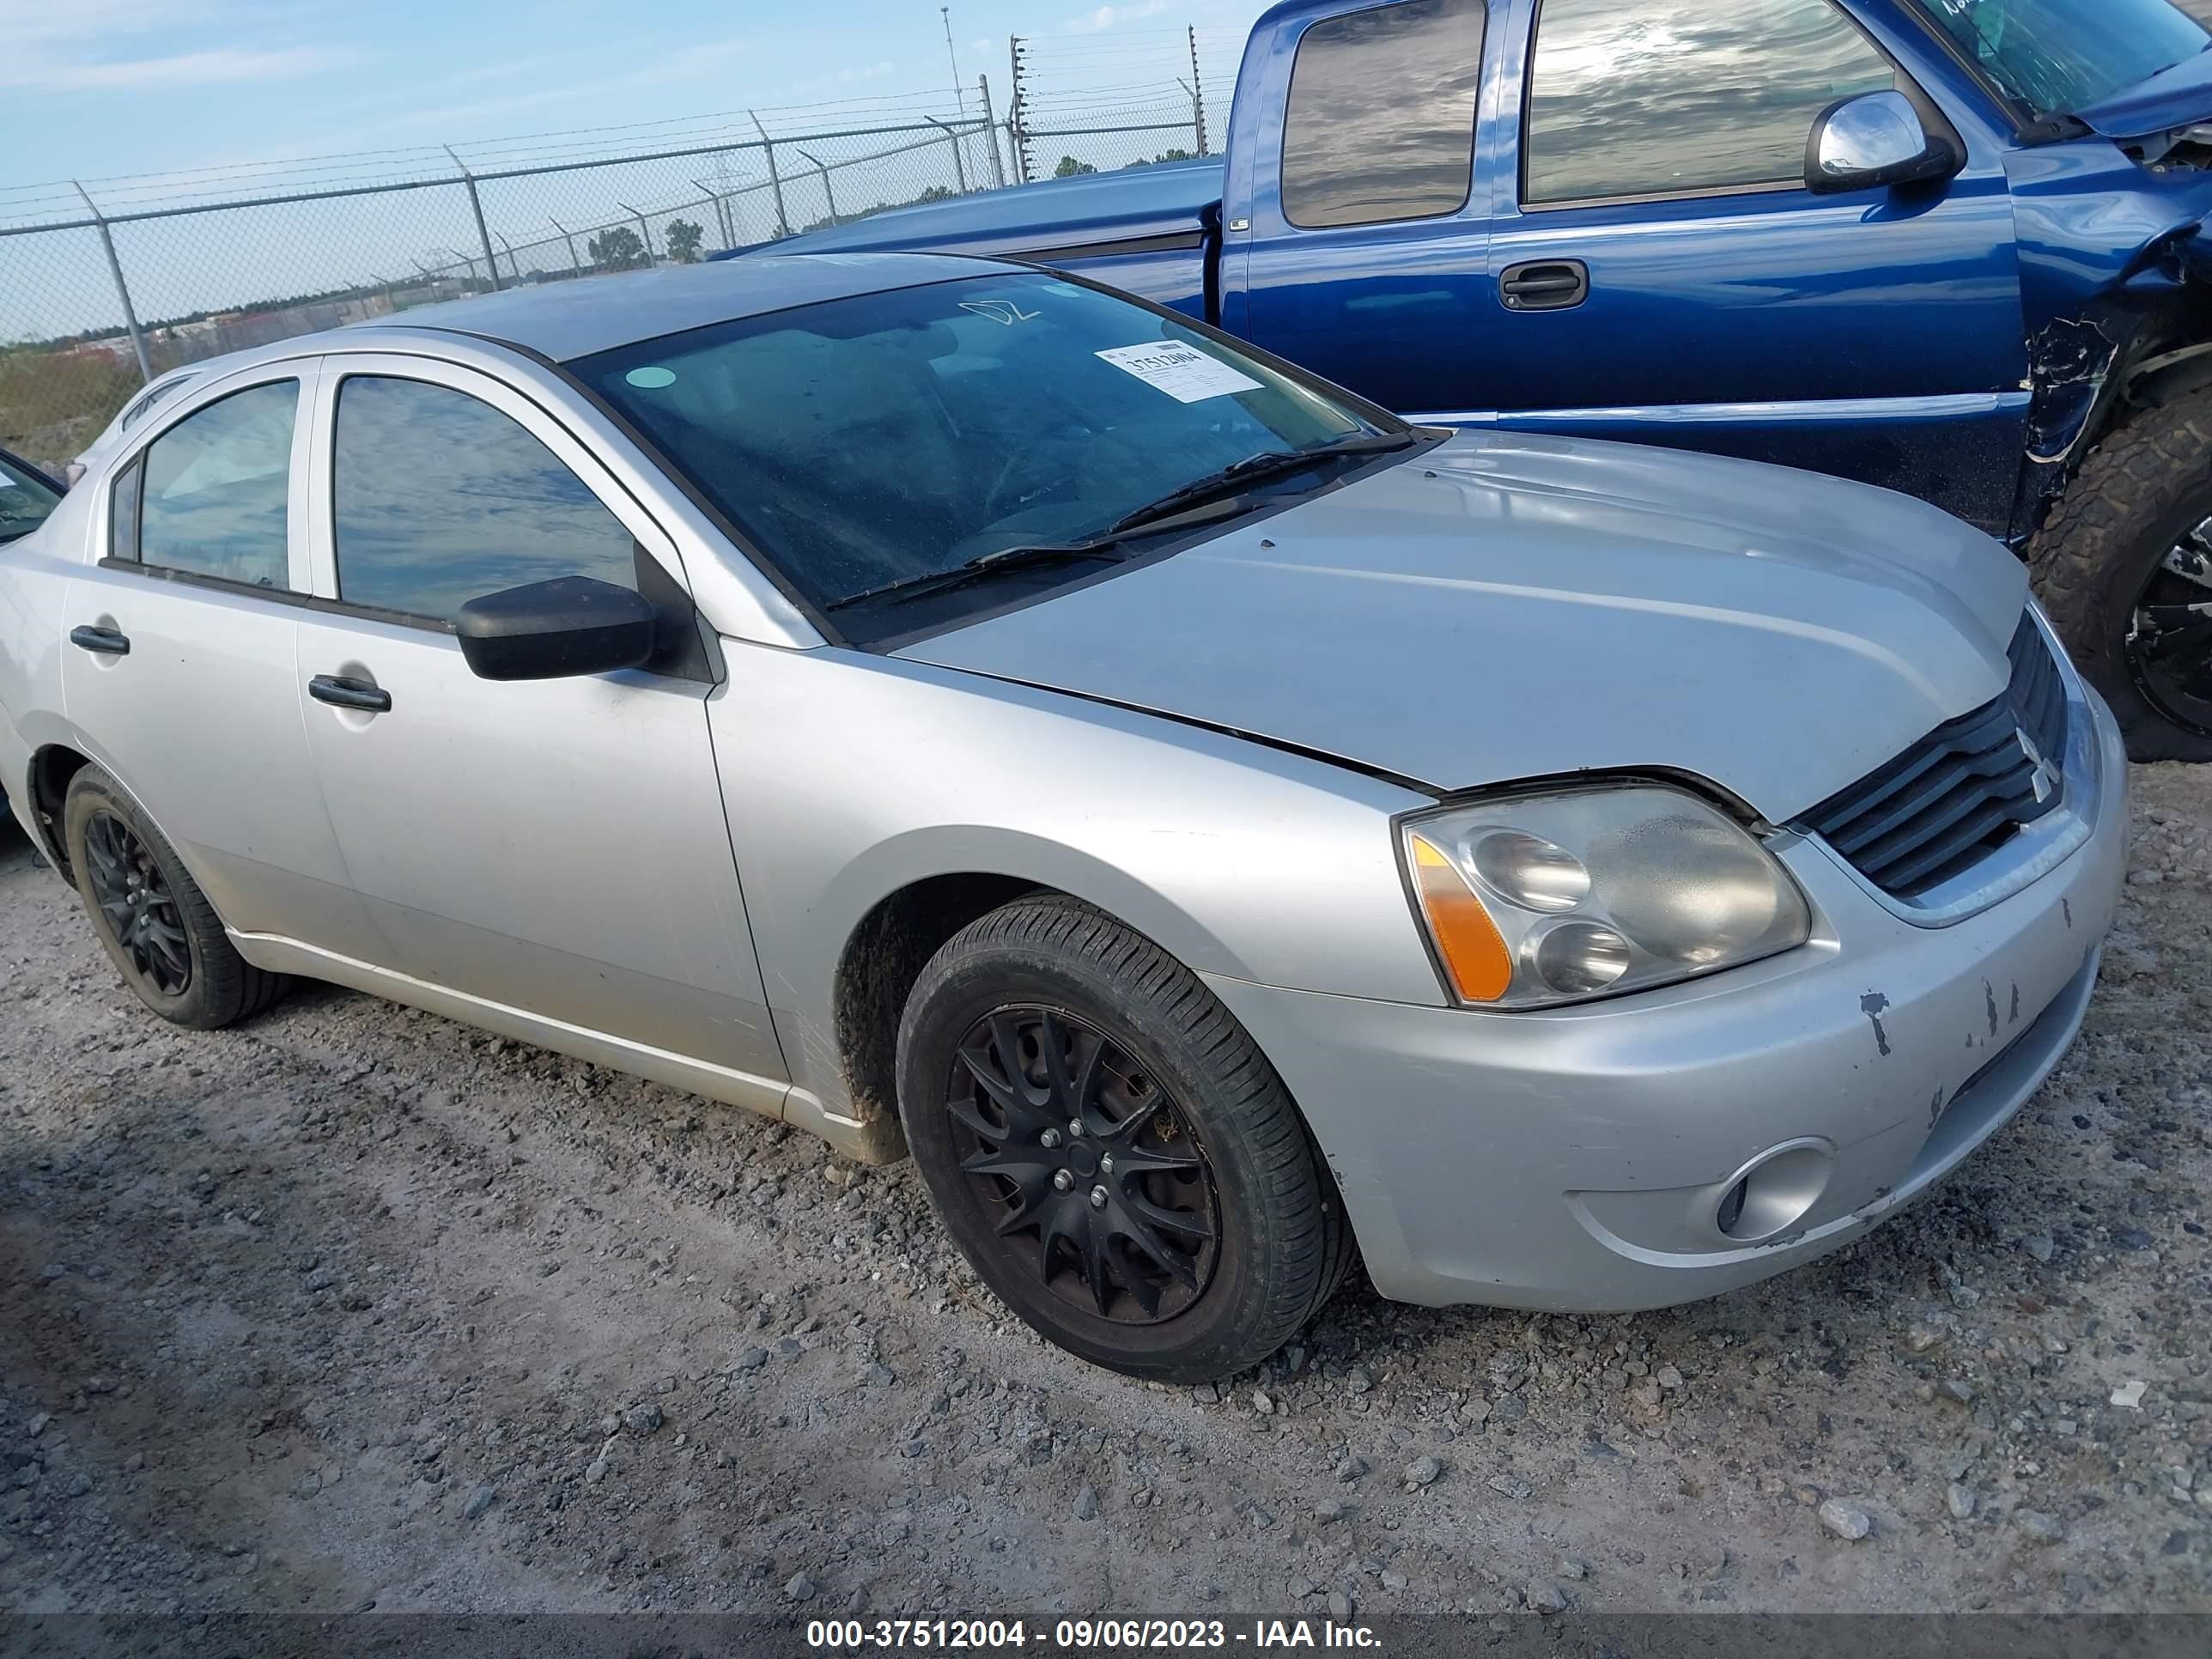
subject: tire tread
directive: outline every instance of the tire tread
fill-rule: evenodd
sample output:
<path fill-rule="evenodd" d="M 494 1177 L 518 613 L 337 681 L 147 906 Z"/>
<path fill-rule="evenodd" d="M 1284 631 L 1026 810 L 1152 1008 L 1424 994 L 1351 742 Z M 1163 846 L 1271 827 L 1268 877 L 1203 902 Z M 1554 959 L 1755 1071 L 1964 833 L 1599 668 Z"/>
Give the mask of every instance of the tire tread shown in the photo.
<path fill-rule="evenodd" d="M 2114 607 L 2131 607 L 2139 587 L 2135 570 L 2145 537 L 2191 507 L 2191 497 L 2212 515 L 2212 387 L 2146 405 L 2121 420 L 2093 450 L 2029 546 L 2033 584 L 2081 669 L 2109 702 L 2126 735 L 2131 759 L 2212 761 L 2212 738 L 2179 727 L 2143 696 L 2117 647 L 2129 619 Z"/>

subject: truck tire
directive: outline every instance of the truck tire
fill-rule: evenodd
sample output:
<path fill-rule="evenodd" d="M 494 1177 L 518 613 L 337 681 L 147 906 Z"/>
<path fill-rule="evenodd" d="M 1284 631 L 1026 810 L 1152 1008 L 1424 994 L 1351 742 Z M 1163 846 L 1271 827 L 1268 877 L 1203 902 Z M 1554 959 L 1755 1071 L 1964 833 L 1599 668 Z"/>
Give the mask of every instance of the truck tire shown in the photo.
<path fill-rule="evenodd" d="M 1229 1376 L 1267 1358 L 1315 1316 L 1356 1260 L 1342 1206 L 1281 1079 L 1249 1036 L 1189 969 L 1106 915 L 1064 896 L 1040 895 L 1017 901 L 974 922 L 944 946 L 923 969 L 904 1011 L 897 1044 L 900 1115 L 921 1176 L 954 1242 L 999 1298 L 1046 1339 L 1093 1363 L 1152 1381 L 1197 1383 Z"/>
<path fill-rule="evenodd" d="M 2136 410 L 2112 428 L 2092 453 L 2030 546 L 2033 584 L 2080 671 L 2114 709 L 2134 761 L 2212 761 L 2212 388 Z"/>

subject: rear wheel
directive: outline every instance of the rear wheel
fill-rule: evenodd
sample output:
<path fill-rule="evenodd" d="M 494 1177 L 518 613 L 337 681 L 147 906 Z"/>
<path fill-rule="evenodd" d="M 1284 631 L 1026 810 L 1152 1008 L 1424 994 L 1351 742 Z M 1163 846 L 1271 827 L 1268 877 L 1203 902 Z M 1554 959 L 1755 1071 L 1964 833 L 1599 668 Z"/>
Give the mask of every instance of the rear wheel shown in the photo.
<path fill-rule="evenodd" d="M 151 1010 L 177 1024 L 198 1029 L 216 1029 L 264 1010 L 282 993 L 286 979 L 253 967 L 237 954 L 214 910 L 159 830 L 104 770 L 88 764 L 71 780 L 63 814 L 63 834 L 82 899 L 101 943 L 125 982 Z"/>
<path fill-rule="evenodd" d="M 956 1243 L 996 1294 L 1046 1338 L 1092 1362 L 1144 1378 L 1184 1382 L 1210 1381 L 1255 1364 L 1297 1333 L 1334 1290 L 1352 1259 L 1349 1235 L 1286 1090 L 1249 1038 L 1192 973 L 1139 936 L 1075 900 L 1039 896 L 994 912 L 957 935 L 926 967 L 907 1006 L 899 1039 L 899 1094 L 905 1133 L 926 1184 Z"/>
<path fill-rule="evenodd" d="M 2038 591 L 2078 666 L 2112 707 L 2135 760 L 2212 760 L 2212 390 L 2138 411 L 2114 428 L 2091 454 L 2032 546 L 2031 559 Z"/>

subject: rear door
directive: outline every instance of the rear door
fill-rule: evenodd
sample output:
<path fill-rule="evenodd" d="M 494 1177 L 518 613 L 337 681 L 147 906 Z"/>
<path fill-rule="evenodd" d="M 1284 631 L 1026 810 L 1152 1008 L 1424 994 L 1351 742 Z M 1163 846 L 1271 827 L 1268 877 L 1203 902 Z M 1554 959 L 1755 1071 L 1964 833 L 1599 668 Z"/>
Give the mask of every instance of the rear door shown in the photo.
<path fill-rule="evenodd" d="M 304 939 L 348 954 L 374 948 L 364 913 L 351 894 L 300 726 L 295 638 L 309 581 L 306 534 L 307 423 L 302 397 L 317 373 L 312 361 L 276 365 L 234 381 L 165 428 L 111 477 L 100 513 L 105 555 L 69 585 L 65 618 L 72 632 L 62 667 L 66 711 L 88 751 L 132 794 L 163 831 L 229 928 Z"/>
<path fill-rule="evenodd" d="M 392 951 L 387 967 L 474 1000 L 720 1069 L 737 1090 L 755 1083 L 770 1110 L 787 1074 L 769 1021 L 732 851 L 706 712 L 716 680 L 707 646 L 693 624 L 647 670 L 518 684 L 477 679 L 462 657 L 452 618 L 468 599 L 555 576 L 586 575 L 639 588 L 672 615 L 690 614 L 680 562 L 668 538 L 564 427 L 515 389 L 482 374 L 427 358 L 363 354 L 331 357 L 319 394 L 314 530 L 316 608 L 301 620 L 297 705 L 350 876 Z"/>
<path fill-rule="evenodd" d="M 1507 116 L 1488 132 L 1484 170 L 1498 207 L 1486 256 L 1496 283 L 1468 345 L 1481 364 L 1462 401 L 1401 406 L 1408 414 L 1674 444 L 1814 468 L 1907 490 L 1992 528 L 2008 521 L 2029 401 L 2014 230 L 2002 159 L 2010 133 L 1955 98 L 1941 104 L 1900 67 L 1893 46 L 1829 0 L 1513 0 Z M 1970 155 L 1966 171 L 1942 189 L 1815 196 L 1803 187 L 1806 150 L 1816 116 L 1838 98 L 1893 86 L 1908 93 L 1933 125 L 1954 127 Z"/>
<path fill-rule="evenodd" d="M 1230 196 L 1250 205 L 1224 228 L 1223 323 L 1234 332 L 1395 410 L 1444 407 L 1466 399 L 1485 379 L 1477 321 L 1494 302 L 1487 260 L 1487 206 L 1473 199 L 1476 118 L 1484 72 L 1486 9 L 1483 0 L 1395 0 L 1392 3 L 1277 27 L 1258 76 L 1254 113 L 1237 112 L 1238 145 L 1252 153 L 1249 180 L 1240 161 Z"/>

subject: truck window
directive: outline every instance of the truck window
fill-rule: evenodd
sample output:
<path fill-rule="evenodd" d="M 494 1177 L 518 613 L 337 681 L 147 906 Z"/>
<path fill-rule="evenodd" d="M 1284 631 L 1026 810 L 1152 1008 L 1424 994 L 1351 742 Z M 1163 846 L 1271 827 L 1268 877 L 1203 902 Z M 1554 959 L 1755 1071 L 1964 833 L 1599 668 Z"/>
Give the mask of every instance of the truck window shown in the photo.
<path fill-rule="evenodd" d="M 1281 189 L 1285 216 L 1303 228 L 1354 225 L 1449 214 L 1462 207 L 1469 196 L 1485 11 L 1482 0 L 1402 0 L 1318 21 L 1303 33 L 1294 64 L 1285 119 Z"/>
<path fill-rule="evenodd" d="M 1896 87 L 1897 71 L 1829 0 L 1649 0 L 1627 7 L 1614 0 L 1543 0 L 1536 28 L 1523 148 L 1524 204 L 1533 204 L 1700 192 L 1802 182 L 1811 128 L 1821 110 L 1841 97 Z"/>

